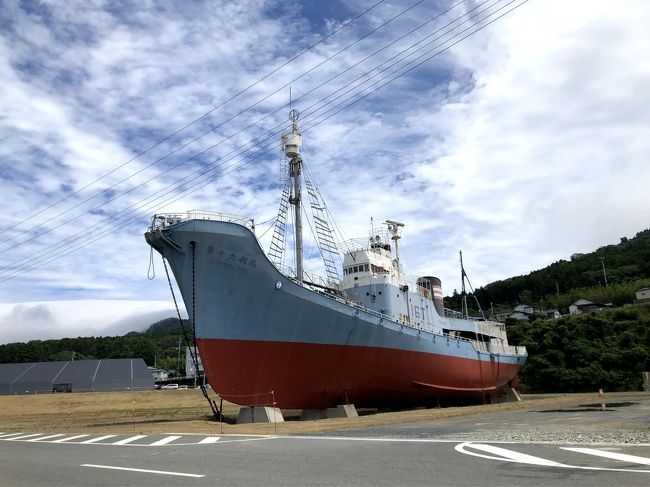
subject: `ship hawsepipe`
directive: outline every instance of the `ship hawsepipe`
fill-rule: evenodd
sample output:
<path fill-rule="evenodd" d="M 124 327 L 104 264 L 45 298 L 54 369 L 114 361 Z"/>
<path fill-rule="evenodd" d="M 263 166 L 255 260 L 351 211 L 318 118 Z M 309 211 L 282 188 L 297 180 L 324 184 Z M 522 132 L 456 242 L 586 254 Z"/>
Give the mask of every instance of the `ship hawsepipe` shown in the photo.
<path fill-rule="evenodd" d="M 152 226 L 145 235 L 147 242 L 168 260 L 190 316 L 195 318 L 196 341 L 206 376 L 214 391 L 226 400 L 244 406 L 274 405 L 286 409 L 321 409 L 344 403 L 370 407 L 436 403 L 441 397 L 478 398 L 493 397 L 511 384 L 527 357 L 524 347 L 479 347 L 478 342 L 444 333 L 435 333 L 399 322 L 392 318 L 316 288 L 307 287 L 282 274 L 267 258 L 253 232 L 243 223 L 189 217 Z M 443 322 L 455 320 L 440 318 Z"/>

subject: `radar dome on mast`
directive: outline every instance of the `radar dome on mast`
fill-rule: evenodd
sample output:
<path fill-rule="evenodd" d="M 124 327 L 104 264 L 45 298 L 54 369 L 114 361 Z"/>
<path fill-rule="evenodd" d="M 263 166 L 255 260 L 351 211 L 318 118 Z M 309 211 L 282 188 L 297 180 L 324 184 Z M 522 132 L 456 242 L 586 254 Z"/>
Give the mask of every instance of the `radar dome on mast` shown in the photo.
<path fill-rule="evenodd" d="M 292 158 L 300 155 L 301 135 L 298 129 L 297 121 L 299 117 L 299 111 L 292 109 L 289 117 L 292 123 L 292 130 L 288 133 L 284 133 L 281 135 L 282 147 L 283 152 L 289 157 Z"/>

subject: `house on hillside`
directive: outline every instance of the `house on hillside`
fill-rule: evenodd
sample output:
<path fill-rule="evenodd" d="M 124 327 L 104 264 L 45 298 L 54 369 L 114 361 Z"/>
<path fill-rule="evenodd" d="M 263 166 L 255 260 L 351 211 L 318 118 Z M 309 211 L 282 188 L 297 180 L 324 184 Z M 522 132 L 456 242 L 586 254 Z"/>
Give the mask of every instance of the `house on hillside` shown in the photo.
<path fill-rule="evenodd" d="M 528 321 L 532 316 L 533 314 L 542 312 L 541 310 L 533 306 L 528 305 L 524 304 L 518 304 L 508 316 L 508 317 L 513 318 L 520 320 L 524 320 Z"/>
<path fill-rule="evenodd" d="M 597 303 L 583 298 L 576 301 L 569 306 L 569 314 L 574 315 L 595 311 L 599 311 L 610 306 L 605 304 Z"/>
<path fill-rule="evenodd" d="M 641 302 L 650 301 L 650 287 L 644 287 L 637 290 L 636 291 L 636 300 L 637 302 Z"/>
<path fill-rule="evenodd" d="M 561 316 L 559 310 L 555 309 L 550 309 L 544 311 L 547 320 L 548 319 L 559 319 Z"/>
<path fill-rule="evenodd" d="M 500 323 L 505 323 L 507 318 L 510 317 L 513 311 L 511 310 L 507 310 L 509 311 L 498 312 L 500 313 L 495 313 L 493 317 L 494 320 Z"/>

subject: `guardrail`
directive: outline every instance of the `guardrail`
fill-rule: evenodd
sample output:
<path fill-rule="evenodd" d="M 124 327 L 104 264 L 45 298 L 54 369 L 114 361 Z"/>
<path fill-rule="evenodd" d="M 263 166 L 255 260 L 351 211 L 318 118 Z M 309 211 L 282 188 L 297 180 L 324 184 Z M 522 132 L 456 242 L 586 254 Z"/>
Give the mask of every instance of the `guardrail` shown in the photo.
<path fill-rule="evenodd" d="M 152 221 L 149 230 L 152 231 L 179 223 L 192 220 L 206 220 L 236 223 L 254 230 L 255 229 L 254 220 L 246 217 L 219 212 L 211 212 L 199 210 L 191 210 L 184 213 L 169 213 L 157 214 L 152 217 Z"/>

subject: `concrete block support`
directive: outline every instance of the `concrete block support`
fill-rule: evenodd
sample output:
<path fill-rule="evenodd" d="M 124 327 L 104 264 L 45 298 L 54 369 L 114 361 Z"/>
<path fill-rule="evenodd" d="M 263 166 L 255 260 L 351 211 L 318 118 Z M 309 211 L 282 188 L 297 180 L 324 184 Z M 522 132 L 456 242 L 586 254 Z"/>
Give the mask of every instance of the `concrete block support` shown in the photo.
<path fill-rule="evenodd" d="M 301 421 L 319 420 L 323 418 L 323 416 L 321 410 L 317 409 L 306 409 L 302 411 L 301 416 Z"/>
<path fill-rule="evenodd" d="M 284 422 L 284 418 L 280 409 L 266 406 L 260 406 L 256 407 L 242 407 L 239 412 L 237 424 L 258 423 L 277 423 Z"/>
<path fill-rule="evenodd" d="M 326 411 L 326 418 L 347 418 L 358 417 L 358 414 L 354 405 L 352 404 L 345 405 L 339 405 L 335 408 L 328 408 Z"/>

